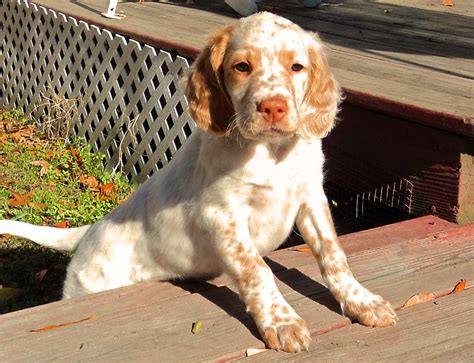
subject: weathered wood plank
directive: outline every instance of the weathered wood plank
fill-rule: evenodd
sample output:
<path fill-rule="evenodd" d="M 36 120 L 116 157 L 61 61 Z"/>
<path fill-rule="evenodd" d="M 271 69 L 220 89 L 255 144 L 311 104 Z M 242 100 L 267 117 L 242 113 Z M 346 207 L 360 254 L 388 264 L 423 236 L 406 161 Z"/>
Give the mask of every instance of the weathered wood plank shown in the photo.
<path fill-rule="evenodd" d="M 411 240 L 416 239 L 431 238 L 441 232 L 445 233 L 458 228 L 458 226 L 454 224 L 433 216 L 426 216 L 410 220 L 367 230 L 340 236 L 339 240 L 344 250 L 349 256 L 357 254 L 362 251 L 373 250 L 383 248 L 388 248 L 392 245 L 410 243 Z M 294 251 L 292 247 L 287 249 L 268 253 L 268 258 L 286 268 L 293 268 L 308 264 L 314 263 L 314 258 L 309 254 Z M 271 266 L 276 270 L 278 266 Z"/>
<path fill-rule="evenodd" d="M 312 19 L 301 18 L 295 15 L 285 14 L 288 18 L 298 23 L 304 28 L 318 32 L 330 47 L 337 47 L 361 52 L 367 55 L 387 61 L 393 61 L 405 63 L 415 67 L 430 69 L 434 70 L 441 74 L 452 75 L 472 79 L 472 58 L 470 54 L 474 51 L 461 48 L 454 44 L 449 46 L 441 45 L 435 46 L 431 43 L 423 40 L 415 41 L 409 37 L 401 37 L 389 32 L 389 28 L 381 32 L 367 30 L 361 31 L 357 28 L 326 22 L 320 19 L 316 22 Z M 456 60 L 456 70 L 452 66 L 452 59 Z"/>
<path fill-rule="evenodd" d="M 210 4 L 209 11 L 166 3 L 150 2 L 139 3 L 135 2 L 119 3 L 117 12 L 123 11 L 127 18 L 121 21 L 101 17 L 100 13 L 105 11 L 108 1 L 85 0 L 80 2 L 74 2 L 47 0 L 36 0 L 35 3 L 79 18 L 90 23 L 99 25 L 125 35 L 135 34 L 139 40 L 148 38 L 158 43 L 162 41 L 177 44 L 186 47 L 200 49 L 208 35 L 217 28 L 224 26 L 235 20 L 238 16 L 225 6 L 218 7 L 217 12 L 213 12 L 214 7 Z"/>
<path fill-rule="evenodd" d="M 379 78 L 383 80 L 387 79 L 401 83 L 429 89 L 433 89 L 434 84 L 438 85 L 434 90 L 451 94 L 458 97 L 464 98 L 466 103 L 469 96 L 465 92 L 473 86 L 472 79 L 462 77 L 455 75 L 445 74 L 427 66 L 426 57 L 421 57 L 417 59 L 424 64 L 420 66 L 413 63 L 418 57 L 410 55 L 408 58 L 399 58 L 397 54 L 393 52 L 382 53 L 376 52 L 372 52 L 369 54 L 365 51 L 342 46 L 329 45 L 330 53 L 330 61 L 331 67 L 338 68 L 344 68 L 344 65 L 351 64 L 352 66 L 351 71 L 355 73 L 366 74 L 369 67 L 371 69 L 370 76 Z M 468 69 L 467 73 L 474 78 L 474 65 L 469 61 Z M 448 59 L 451 65 L 458 61 L 452 58 Z"/>
<path fill-rule="evenodd" d="M 65 329 L 29 335 L 23 345 L 18 336 L 2 342 L 2 351 L 29 360 L 39 356 L 44 360 L 87 359 L 111 360 L 128 358 L 136 360 L 154 357 L 164 360 L 179 358 L 179 360 L 201 359 L 209 359 L 242 351 L 250 347 L 261 347 L 262 343 L 252 334 L 256 334 L 253 324 L 243 312 L 243 307 L 228 290 L 215 290 L 209 295 L 194 294 L 186 296 L 180 301 L 168 301 L 164 303 L 135 311 L 128 311 L 112 316 L 98 316 L 98 320 Z M 308 303 L 308 298 L 303 296 L 296 298 L 297 293 L 285 293 L 287 298 L 307 322 L 314 331 L 339 323 L 344 318 L 331 310 L 337 307 L 331 304 L 332 300 L 328 294 L 315 297 L 317 301 Z M 192 322 L 201 319 L 205 324 L 199 335 L 192 335 L 190 331 Z M 226 312 L 218 306 L 209 303 L 209 301 L 225 303 Z M 442 281 L 446 271 L 440 271 L 440 276 L 435 276 L 436 281 Z M 27 356 L 21 349 L 25 346 L 29 347 Z M 56 342 L 53 350 L 48 342 Z M 386 295 L 386 291 L 374 290 Z"/>
<path fill-rule="evenodd" d="M 398 269 L 389 268 L 385 271 L 383 262 L 398 258 L 390 255 L 386 256 L 386 250 L 381 250 L 377 259 L 382 265 L 372 270 L 373 259 L 369 262 L 356 261 L 352 260 L 351 267 L 364 285 L 376 293 L 380 294 L 395 306 L 400 307 L 408 298 L 417 293 L 429 291 L 439 295 L 443 295 L 450 291 L 461 277 L 470 281 L 474 278 L 472 263 L 474 256 L 473 248 L 469 247 L 469 252 L 463 249 L 472 244 L 472 238 L 467 239 L 464 233 L 460 256 L 457 257 L 446 255 L 445 247 L 436 254 L 440 257 L 433 259 L 429 256 L 436 247 L 431 247 L 429 241 L 425 246 L 425 250 L 414 253 L 411 261 L 407 261 L 405 256 L 399 256 L 399 262 L 406 262 L 405 268 Z M 345 319 L 329 320 L 326 311 L 339 311 L 338 306 L 325 288 L 320 286 L 321 279 L 319 272 L 314 266 L 305 265 L 296 270 L 289 270 L 287 274 L 293 274 L 293 278 L 285 278 L 285 283 L 291 286 L 295 290 L 300 292 L 305 288 L 309 289 L 302 294 L 306 298 L 299 298 L 297 294 L 284 286 L 280 287 L 285 296 L 307 322 L 312 331 L 314 338 L 321 331 L 329 330 L 341 325 Z M 322 305 L 325 309 L 315 311 L 305 299 L 310 299 L 315 302 L 314 306 Z M 240 357 L 244 356 L 244 350 L 233 353 L 232 357 Z M 248 348 L 263 348 L 263 343 L 259 344 Z M 282 272 L 277 275 L 282 280 Z M 349 257 L 357 258 L 357 254 Z M 315 283 L 309 283 L 310 278 Z M 457 241 L 456 237 L 451 241 Z M 451 251 L 455 254 L 460 252 Z M 364 272 L 365 267 L 369 270 Z"/>
<path fill-rule="evenodd" d="M 364 39 L 371 40 L 373 34 L 389 34 L 395 36 L 390 42 L 400 37 L 404 37 L 408 41 L 404 43 L 393 43 L 397 47 L 409 47 L 413 44 L 423 44 L 422 49 L 412 49 L 418 52 L 428 51 L 427 44 L 432 43 L 434 52 L 445 52 L 440 45 L 454 46 L 454 44 L 465 49 L 463 54 L 468 55 L 470 50 L 474 49 L 474 41 L 471 36 L 472 28 L 472 16 L 447 12 L 439 13 L 418 8 L 398 6 L 393 6 L 371 2 L 360 2 L 355 6 L 354 2 L 348 1 L 343 6 L 335 7 L 323 7 L 315 11 L 307 11 L 307 9 L 297 8 L 292 8 L 290 13 L 299 17 L 334 23 L 359 30 L 364 30 L 348 33 L 355 37 L 363 35 Z M 290 12 L 284 10 L 284 13 L 289 14 Z M 375 32 L 368 34 L 364 31 Z"/>
<path fill-rule="evenodd" d="M 474 18 L 471 13 L 459 14 L 424 10 L 416 12 L 413 8 L 391 5 L 396 11 L 384 14 L 383 9 L 390 5 L 356 1 L 347 1 L 341 6 L 329 6 L 314 10 L 304 9 L 299 6 L 273 6 L 276 12 L 288 17 L 307 28 L 319 31 L 328 43 L 338 76 L 344 87 L 382 96 L 413 105 L 472 118 L 474 112 L 469 100 L 472 89 L 473 62 L 472 37 L 465 36 L 474 29 L 469 20 Z M 236 16 L 224 5 L 209 4 L 198 2 L 197 7 L 177 6 L 166 3 L 120 3 L 119 9 L 124 9 L 129 18 L 120 22 L 100 17 L 99 13 L 105 9 L 106 2 L 87 0 L 80 3 L 59 2 L 50 0 L 37 0 L 36 2 L 65 12 L 90 22 L 136 38 L 170 47 L 182 48 L 184 52 L 193 53 L 193 48 L 201 48 L 208 34 L 219 27 L 233 22 Z M 459 27 L 448 27 L 446 20 L 435 20 L 438 13 L 449 19 L 459 19 Z M 401 19 L 410 19 L 410 26 L 398 23 Z M 419 19 L 427 19 L 418 26 Z"/>
<path fill-rule="evenodd" d="M 166 282 L 153 282 L 145 284 L 141 284 L 88 296 L 77 300 L 68 300 L 55 303 L 51 306 L 57 306 L 57 320 L 79 320 L 83 310 L 87 312 L 93 303 L 96 314 L 113 314 L 117 312 L 157 303 L 213 287 L 211 285 L 187 283 L 180 284 L 182 287 Z M 457 226 L 435 217 L 427 216 L 421 218 L 343 236 L 341 242 L 348 254 L 353 254 L 358 252 L 362 249 L 374 248 L 394 243 L 404 242 L 414 237 L 429 236 L 449 228 L 457 228 Z M 305 265 L 315 266 L 314 257 L 308 254 L 289 250 L 270 252 L 268 261 L 274 272 L 282 271 Z M 46 318 L 51 310 L 50 304 L 34 308 L 35 315 L 28 309 L 1 316 L 2 327 L 6 329 L 11 324 L 21 329 L 19 322 L 23 321 L 29 325 L 23 329 L 27 332 L 31 325 L 47 325 L 46 321 L 41 320 L 41 314 L 45 313 Z M 228 278 L 221 277 L 210 282 L 217 286 L 223 286 L 229 282 Z M 70 316 L 71 312 L 77 312 L 75 316 Z M 135 298 L 140 295 L 140 299 Z"/>
<path fill-rule="evenodd" d="M 398 74 L 390 71 L 400 67 L 395 66 L 379 67 L 374 65 L 373 75 L 363 74 L 359 73 L 335 61 L 333 68 L 336 76 L 340 83 L 346 87 L 356 89 L 360 91 L 386 97 L 402 103 L 426 108 L 440 112 L 448 112 L 455 115 L 466 116 L 471 115 L 472 111 L 468 100 L 470 87 L 469 83 L 474 81 L 466 81 L 466 87 L 462 87 L 463 80 L 460 80 L 460 87 L 466 91 L 466 96 L 458 96 L 449 92 L 441 92 L 436 89 L 414 85 L 413 82 L 418 76 L 411 77 L 410 73 L 404 73 L 401 69 L 397 79 L 393 78 Z M 389 72 L 390 76 L 384 78 L 377 75 L 385 72 Z M 405 84 L 399 81 L 404 79 L 408 80 Z M 419 74 L 415 70 L 412 74 Z M 367 61 L 369 64 L 374 62 Z"/>
<path fill-rule="evenodd" d="M 474 225 L 438 233 L 434 235 L 367 249 L 348 254 L 349 263 L 356 277 L 368 287 L 382 290 L 385 296 L 396 305 L 402 304 L 408 297 L 405 293 L 414 294 L 421 288 L 435 292 L 452 287 L 460 279 L 466 277 L 470 280 L 474 273 L 470 262 L 474 259 Z M 309 254 L 291 251 L 282 251 L 282 255 L 291 253 L 295 258 L 278 260 L 278 254 L 269 258 L 271 266 L 273 262 L 288 269 L 280 271 L 275 276 L 296 291 L 302 291 L 305 296 L 326 292 L 318 267 Z M 424 276 L 428 274 L 437 278 L 425 280 Z M 297 254 L 308 255 L 298 258 Z M 440 274 L 440 266 L 445 267 Z M 281 291 L 286 291 L 287 287 L 283 287 Z"/>
<path fill-rule="evenodd" d="M 361 0 L 330 1 L 312 11 L 308 11 L 296 0 L 291 0 L 283 2 L 277 0 L 271 1 L 267 0 L 263 2 L 262 7 L 282 12 L 292 12 L 307 16 L 317 16 L 322 13 L 325 19 L 332 19 L 333 15 L 337 15 L 336 21 L 341 21 L 339 17 L 349 24 L 356 24 L 362 28 L 380 24 L 382 25 L 391 24 L 392 28 L 399 29 L 421 31 L 434 32 L 444 35 L 464 36 L 466 38 L 471 38 L 472 24 L 471 20 L 474 15 L 471 0 L 457 0 L 454 7 L 443 6 L 441 2 L 425 0 L 385 0 L 381 1 Z"/>
<path fill-rule="evenodd" d="M 470 318 L 474 304 L 474 288 L 463 292 L 438 299 L 434 302 L 429 302 L 402 309 L 399 313 L 400 320 L 396 326 L 383 329 L 374 329 L 366 328 L 356 324 L 317 336 L 309 352 L 294 355 L 269 351 L 247 358 L 246 361 L 310 361 L 314 362 L 337 361 L 420 361 L 441 361 L 443 356 L 449 361 L 464 362 L 472 361 L 474 350 L 472 339 L 474 332 L 474 326 Z"/>
<path fill-rule="evenodd" d="M 163 360 L 200 360 L 239 355 L 247 348 L 262 346 L 254 326 L 234 292 L 225 286 L 216 288 L 209 284 L 196 286 L 192 284 L 179 288 L 169 284 L 151 284 L 139 285 L 44 306 L 6 315 L 0 317 L 0 359 L 13 356 L 21 360 L 33 360 L 39 357 L 43 360 L 145 360 L 153 357 Z M 402 230 L 393 225 L 393 234 L 398 242 L 365 251 L 355 249 L 356 253 L 350 255 L 350 263 L 357 276 L 370 288 L 383 295 L 397 306 L 414 293 L 428 289 L 437 292 L 448 290 L 461 277 L 473 278 L 471 262 L 473 257 L 472 229 L 465 227 L 450 229 L 409 241 L 401 241 Z M 313 258 L 297 269 L 277 266 L 277 282 L 285 297 L 307 322 L 314 332 L 346 321 L 339 313 L 339 308 L 324 286 Z M 33 334 L 29 331 L 44 326 L 82 319 L 94 315 L 96 319 L 72 326 Z M 196 319 L 204 322 L 203 330 L 197 336 L 190 333 L 191 325 Z M 421 234 L 426 233 L 427 225 L 420 227 Z M 377 229 L 375 234 L 382 235 L 383 229 Z M 388 227 L 383 233 L 390 233 Z M 280 251 L 284 254 L 293 251 Z"/>

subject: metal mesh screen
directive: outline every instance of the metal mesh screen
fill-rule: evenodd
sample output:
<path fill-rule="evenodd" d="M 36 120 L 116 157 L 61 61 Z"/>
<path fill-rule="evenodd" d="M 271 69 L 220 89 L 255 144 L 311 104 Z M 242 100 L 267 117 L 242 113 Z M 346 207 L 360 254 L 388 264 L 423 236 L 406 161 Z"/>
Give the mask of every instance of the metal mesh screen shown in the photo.
<path fill-rule="evenodd" d="M 326 191 L 334 212 L 346 218 L 365 219 L 375 223 L 390 220 L 405 219 L 412 214 L 412 204 L 414 185 L 407 179 L 385 169 L 381 168 L 344 151 L 335 145 L 331 145 L 325 149 L 329 158 L 327 174 Z"/>
<path fill-rule="evenodd" d="M 189 66 L 186 59 L 96 27 L 54 11 L 23 1 L 2 0 L 1 10 L 2 46 L 0 57 L 0 103 L 4 107 L 21 109 L 41 122 L 47 113 L 51 96 L 76 103 L 77 108 L 73 115 L 70 130 L 73 136 L 84 137 L 94 150 L 106 153 L 107 163 L 112 169 L 120 167 L 125 174 L 140 182 L 167 163 L 189 136 L 195 126 L 187 111 L 187 104 L 178 78 L 181 71 Z"/>

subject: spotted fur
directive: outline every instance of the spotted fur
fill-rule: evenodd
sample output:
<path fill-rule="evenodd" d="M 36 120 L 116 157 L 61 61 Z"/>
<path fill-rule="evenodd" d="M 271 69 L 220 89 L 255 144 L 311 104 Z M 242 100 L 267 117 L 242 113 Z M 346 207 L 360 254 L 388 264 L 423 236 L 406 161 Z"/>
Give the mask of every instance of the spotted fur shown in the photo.
<path fill-rule="evenodd" d="M 69 298 L 154 279 L 160 280 L 216 276 L 226 272 L 235 284 L 265 343 L 271 348 L 292 352 L 309 349 L 310 336 L 307 326 L 279 292 L 270 269 L 261 256 L 278 247 L 289 235 L 295 222 L 315 256 L 329 290 L 340 303 L 344 314 L 368 326 L 385 326 L 395 323 L 395 314 L 389 304 L 360 285 L 350 271 L 345 254 L 339 245 L 323 189 L 323 155 L 320 141 L 333 126 L 340 99 L 339 87 L 330 70 L 320 38 L 287 20 L 269 13 L 259 13 L 221 30 L 212 37 L 186 77 L 185 88 L 191 114 L 200 128 L 189 139 L 170 164 L 143 184 L 127 201 L 94 225 L 66 230 L 35 226 L 15 221 L 0 221 L 0 232 L 23 236 L 50 247 L 76 251 L 67 272 L 63 295 Z"/>

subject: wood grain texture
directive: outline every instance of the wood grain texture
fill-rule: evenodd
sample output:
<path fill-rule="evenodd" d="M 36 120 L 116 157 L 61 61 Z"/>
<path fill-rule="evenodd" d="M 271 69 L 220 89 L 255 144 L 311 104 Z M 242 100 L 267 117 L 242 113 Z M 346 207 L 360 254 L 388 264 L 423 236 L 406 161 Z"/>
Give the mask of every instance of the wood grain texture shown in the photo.
<path fill-rule="evenodd" d="M 268 351 L 251 357 L 245 360 L 258 362 L 275 361 L 281 362 L 286 361 L 336 362 L 343 361 L 361 362 L 378 361 L 390 362 L 411 361 L 446 361 L 467 362 L 472 361 L 474 350 L 472 340 L 473 326 L 470 318 L 474 303 L 474 288 L 460 293 L 445 297 L 404 309 L 399 312 L 399 321 L 395 327 L 379 329 L 366 328 L 356 324 L 316 337 L 316 343 L 312 345 L 309 352 L 300 354 L 296 357 L 292 355 Z"/>
<path fill-rule="evenodd" d="M 426 3 L 413 0 L 401 2 L 391 1 L 380 3 L 371 1 L 349 0 L 313 9 L 303 8 L 297 0 L 288 2 L 268 1 L 261 3 L 262 10 L 269 10 L 291 19 L 307 29 L 319 32 L 328 47 L 334 70 L 343 87 L 350 93 L 352 89 L 391 100 L 453 116 L 451 122 L 434 122 L 433 126 L 464 134 L 474 135 L 474 107 L 470 101 L 474 91 L 474 42 L 471 37 L 474 30 L 474 13 L 466 0 L 457 1 L 454 8 L 443 7 L 436 2 L 426 7 Z M 99 15 L 106 7 L 107 1 L 85 0 L 74 2 L 50 0 L 36 0 L 35 3 L 52 8 L 99 26 L 166 49 L 174 49 L 186 56 L 194 57 L 207 39 L 208 35 L 220 27 L 234 22 L 237 17 L 223 2 L 194 1 L 194 6 L 186 6 L 183 1 L 147 2 L 141 4 L 133 2 L 119 3 L 117 11 L 123 11 L 128 17 L 120 21 L 103 18 Z M 366 107 L 376 108 L 378 104 L 367 101 Z M 409 108 L 403 115 L 409 120 L 411 112 Z M 412 121 L 420 122 L 420 116 Z M 429 118 L 423 122 L 430 124 Z"/>
<path fill-rule="evenodd" d="M 225 276 L 208 283 L 146 283 L 70 300 L 55 303 L 0 316 L 0 361 L 69 361 L 84 360 L 104 361 L 131 360 L 135 361 L 156 360 L 164 361 L 215 360 L 242 357 L 247 348 L 262 348 L 263 344 L 259 338 L 254 325 Z M 468 284 L 474 279 L 472 264 L 474 257 L 474 225 L 459 227 L 433 217 L 424 217 L 418 219 L 345 236 L 340 239 L 348 251 L 350 265 L 358 279 L 375 292 L 381 294 L 396 306 L 400 306 L 416 292 L 430 291 L 438 295 L 451 290 L 460 278 L 467 278 Z M 271 253 L 266 261 L 275 272 L 277 284 L 287 300 L 306 321 L 314 335 L 312 349 L 318 350 L 324 344 L 331 345 L 330 334 L 339 334 L 337 330 L 360 329 L 374 339 L 387 336 L 398 340 L 398 329 L 372 330 L 349 324 L 324 285 L 314 258 L 308 254 L 285 249 Z M 29 332 L 42 327 L 79 321 L 93 315 L 96 319 L 38 333 Z M 361 338 L 354 333 L 343 345 L 352 348 Z M 202 328 L 198 334 L 191 334 L 192 323 L 202 321 Z M 429 346 L 423 336 L 413 342 L 421 347 Z M 402 322 L 410 324 L 418 315 L 405 317 L 402 310 Z M 429 310 L 424 317 L 439 316 Z M 456 312 L 452 312 L 454 324 L 458 324 Z M 325 330 L 333 331 L 322 335 L 318 333 Z M 343 357 L 351 357 L 349 349 Z M 464 329 L 460 334 L 461 342 L 464 337 Z M 279 352 L 278 359 L 286 356 Z M 306 356 L 294 355 L 291 359 Z"/>

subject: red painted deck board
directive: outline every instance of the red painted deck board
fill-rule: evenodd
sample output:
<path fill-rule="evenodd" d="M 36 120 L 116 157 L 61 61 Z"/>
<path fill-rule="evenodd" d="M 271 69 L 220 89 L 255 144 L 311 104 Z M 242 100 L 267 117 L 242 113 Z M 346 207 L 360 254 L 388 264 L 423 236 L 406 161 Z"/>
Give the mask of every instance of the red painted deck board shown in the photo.
<path fill-rule="evenodd" d="M 309 361 L 313 362 L 342 361 L 358 361 L 362 362 L 373 361 L 395 362 L 408 361 L 435 361 L 470 362 L 474 354 L 474 348 L 472 342 L 472 322 L 470 318 L 474 304 L 474 290 L 472 288 L 458 294 L 445 297 L 404 309 L 399 312 L 399 322 L 395 327 L 380 329 L 370 329 L 356 324 L 332 331 L 316 337 L 316 342 L 307 353 L 303 353 L 296 356 L 287 354 L 270 351 L 255 355 L 245 360 L 262 362 L 271 361 Z"/>
<path fill-rule="evenodd" d="M 169 283 L 156 282 L 146 283 L 66 301 L 62 301 L 0 316 L 0 361 L 7 361 L 12 357 L 19 361 L 80 360 L 133 360 L 188 361 L 217 360 L 243 357 L 247 348 L 263 348 L 253 323 L 225 277 L 206 283 L 184 283 L 179 286 Z M 445 295 L 460 278 L 467 278 L 468 284 L 473 281 L 474 237 L 474 224 L 460 227 L 433 217 L 425 217 L 341 237 L 341 242 L 346 246 L 350 264 L 357 278 L 373 291 L 382 295 L 396 306 L 401 306 L 411 295 L 424 291 L 431 291 L 440 296 Z M 306 253 L 286 249 L 271 253 L 266 260 L 274 270 L 280 290 L 288 301 L 307 322 L 314 336 L 310 352 L 287 356 L 283 353 L 262 353 L 261 359 L 316 359 L 320 350 L 345 337 L 344 331 L 348 331 L 348 338 L 330 349 L 338 359 L 349 359 L 358 341 L 364 341 L 370 347 L 379 341 L 387 343 L 390 339 L 402 339 L 404 326 L 411 335 L 420 317 L 402 309 L 399 327 L 380 330 L 351 325 L 340 313 L 339 308 L 325 287 L 313 257 Z M 444 319 L 459 327 L 459 340 L 452 339 L 452 350 L 463 342 L 468 332 L 474 333 L 472 325 L 466 327 L 457 311 L 444 311 Z M 405 338 L 400 355 L 388 350 L 387 357 L 413 358 L 409 344 L 428 348 L 431 343 L 423 336 L 412 335 L 408 342 Z M 439 306 L 431 302 L 413 309 L 422 309 L 424 318 L 418 323 L 425 329 L 430 329 L 430 319 L 433 319 L 433 329 L 438 329 Z M 88 317 L 95 318 L 78 324 L 39 333 L 29 331 L 49 325 L 81 320 Z M 472 308 L 460 294 L 449 298 L 464 309 Z M 203 329 L 197 334 L 191 334 L 192 323 L 198 320 L 203 322 Z M 375 348 L 373 354 L 367 349 L 367 357 L 376 359 L 381 350 Z M 449 333 L 456 335 L 456 329 L 450 326 Z M 353 333 L 353 329 L 360 329 L 361 333 Z"/>

